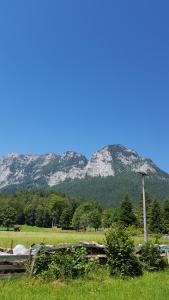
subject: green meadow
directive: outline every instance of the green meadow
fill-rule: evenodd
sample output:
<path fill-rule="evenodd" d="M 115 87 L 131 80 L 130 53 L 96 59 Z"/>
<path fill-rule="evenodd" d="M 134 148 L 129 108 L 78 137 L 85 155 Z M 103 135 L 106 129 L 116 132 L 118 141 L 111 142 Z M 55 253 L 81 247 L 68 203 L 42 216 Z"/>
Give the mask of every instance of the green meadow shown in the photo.
<path fill-rule="evenodd" d="M 13 246 L 18 244 L 22 244 L 26 246 L 26 247 L 30 247 L 32 243 L 40 243 L 42 242 L 49 245 L 54 245 L 62 243 L 72 243 L 82 241 L 92 241 L 102 243 L 104 242 L 105 231 L 87 231 L 83 232 L 79 231 L 66 231 L 59 229 L 44 228 L 27 226 L 28 225 L 23 225 L 20 232 L 8 231 L 0 231 L 0 247 L 10 247 L 12 242 Z M 136 245 L 143 242 L 143 235 L 133 236 Z M 159 240 L 160 244 L 169 243 L 169 241 L 160 238 Z M 155 241 L 155 235 L 151 235 L 148 240 Z"/>
<path fill-rule="evenodd" d="M 90 274 L 87 277 L 74 280 L 64 281 L 57 280 L 50 283 L 45 283 L 39 280 L 25 276 L 19 278 L 0 281 L 0 300 L 51 300 L 76 300 L 87 300 L 92 298 L 92 300 L 130 300 L 135 299 L 140 300 L 144 299 L 149 300 L 167 300 L 169 293 L 169 270 L 158 273 L 146 273 L 141 277 L 133 279 L 124 280 L 115 278 L 108 277 L 107 269 L 101 268 L 98 272 Z M 23 226 L 21 232 L 4 231 L 0 231 L 0 247 L 10 247 L 12 240 L 14 245 L 19 244 L 23 244 L 27 247 L 34 243 L 38 243 L 43 242 L 47 244 L 69 243 L 81 241 L 93 241 L 102 243 L 104 240 L 105 231 L 100 231 L 96 232 L 92 231 L 83 232 L 67 231 L 63 231 L 60 229 L 46 229 L 34 227 Z M 143 237 L 141 236 L 134 236 L 135 243 L 143 242 Z M 165 241 L 161 239 L 160 242 L 164 243 Z M 153 240 L 155 237 L 151 237 Z"/>
<path fill-rule="evenodd" d="M 8 231 L 0 231 L 0 247 L 10 247 L 10 246 L 13 240 L 13 246 L 17 245 L 18 244 L 22 244 L 26 246 L 26 247 L 30 247 L 31 244 L 36 243 L 40 243 L 42 242 L 49 245 L 55 245 L 61 243 L 70 243 L 82 241 L 88 241 L 103 242 L 104 238 L 104 232 L 102 231 L 96 231 L 98 232 L 90 231 L 83 232 L 69 231 L 64 231 L 60 229 L 42 228 L 35 227 L 23 226 L 21 231 L 20 232 Z"/>
<path fill-rule="evenodd" d="M 125 280 L 108 277 L 106 270 L 102 269 L 99 273 L 90 275 L 88 278 L 68 281 L 68 282 L 57 281 L 49 283 L 43 283 L 37 280 L 26 277 L 13 280 L 8 280 L 0 281 L 0 299 L 3 300 L 77 300 L 130 300 L 134 299 L 141 300 L 168 300 L 169 290 L 169 271 L 158 273 L 147 273 L 143 276 L 138 278 Z"/>

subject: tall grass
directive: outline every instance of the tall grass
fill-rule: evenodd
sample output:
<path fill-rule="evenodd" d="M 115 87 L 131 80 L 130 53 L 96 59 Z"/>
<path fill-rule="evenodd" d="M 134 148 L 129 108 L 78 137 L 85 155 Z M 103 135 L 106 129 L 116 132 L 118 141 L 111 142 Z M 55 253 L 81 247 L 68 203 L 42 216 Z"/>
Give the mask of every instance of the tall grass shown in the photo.
<path fill-rule="evenodd" d="M 102 269 L 99 273 L 93 275 L 86 279 L 80 279 L 67 282 L 56 281 L 51 283 L 43 283 L 37 280 L 24 277 L 19 279 L 4 281 L 0 281 L 0 299 L 5 300 L 55 300 L 53 299 L 62 300 L 88 300 L 92 298 L 92 300 L 130 300 L 134 299 L 141 300 L 168 300 L 169 290 L 169 271 L 158 273 L 146 273 L 143 277 L 125 280 L 114 278 L 110 278 L 107 274 L 106 270 Z"/>
<path fill-rule="evenodd" d="M 107 270 L 103 268 L 99 271 L 90 275 L 90 277 L 66 282 L 57 281 L 50 283 L 45 283 L 25 276 L 14 280 L 0 280 L 0 300 L 70 300 L 88 300 L 92 298 L 92 300 L 140 300 L 169 300 L 169 270 L 158 273 L 145 273 L 143 277 L 136 278 L 134 279 L 124 280 L 108 277 Z M 90 241 L 103 242 L 104 238 L 104 232 L 100 231 L 96 232 L 81 232 L 46 229 L 23 226 L 22 231 L 20 232 L 0 232 L 0 246 L 10 247 L 12 239 L 15 244 L 23 244 L 28 247 L 33 243 L 38 243 L 43 242 L 47 244 L 69 243 L 81 241 Z M 143 240 L 141 236 L 134 237 L 136 243 L 142 242 Z M 164 239 L 159 242 L 164 243 Z"/>

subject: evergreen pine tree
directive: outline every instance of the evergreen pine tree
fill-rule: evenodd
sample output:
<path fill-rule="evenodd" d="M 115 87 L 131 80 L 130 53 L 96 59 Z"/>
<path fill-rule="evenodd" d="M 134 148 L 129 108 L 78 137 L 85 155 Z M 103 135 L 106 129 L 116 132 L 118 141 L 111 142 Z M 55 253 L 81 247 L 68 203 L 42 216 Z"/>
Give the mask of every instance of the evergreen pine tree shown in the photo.
<path fill-rule="evenodd" d="M 119 215 L 119 223 L 125 226 L 126 227 L 130 225 L 132 225 L 136 224 L 136 217 L 133 211 L 133 209 L 132 204 L 128 195 L 126 195 L 121 204 Z"/>
<path fill-rule="evenodd" d="M 159 203 L 155 200 L 152 202 L 150 214 L 150 220 L 149 227 L 150 231 L 156 233 L 160 233 L 162 229 L 162 225 L 161 210 Z"/>
<path fill-rule="evenodd" d="M 169 233 L 169 199 L 168 199 L 164 201 L 163 208 L 163 212 L 162 214 L 164 227 L 164 231 L 165 233 Z"/>

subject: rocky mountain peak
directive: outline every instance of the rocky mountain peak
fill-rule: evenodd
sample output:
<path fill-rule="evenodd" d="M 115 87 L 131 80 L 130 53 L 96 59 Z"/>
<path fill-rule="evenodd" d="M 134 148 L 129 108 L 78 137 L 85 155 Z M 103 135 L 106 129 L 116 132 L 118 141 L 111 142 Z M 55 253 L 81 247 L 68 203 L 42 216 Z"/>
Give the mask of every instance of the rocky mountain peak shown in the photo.
<path fill-rule="evenodd" d="M 13 152 L 10 153 L 6 156 L 9 158 L 13 158 L 11 159 L 15 158 L 19 158 L 21 155 L 21 154 Z"/>
<path fill-rule="evenodd" d="M 107 149 L 111 154 L 112 155 L 118 155 L 120 153 L 125 154 L 127 156 L 132 155 L 139 156 L 137 152 L 134 150 L 130 148 L 127 148 L 122 145 L 118 144 L 113 144 L 115 145 L 109 145 L 103 148 L 103 149 Z"/>
<path fill-rule="evenodd" d="M 41 184 L 48 186 L 55 186 L 61 182 L 69 180 L 82 179 L 89 177 L 101 177 L 105 178 L 109 176 L 115 176 L 124 172 L 136 172 L 140 169 L 150 174 L 158 176 L 161 178 L 165 177 L 169 175 L 162 171 L 149 159 L 145 159 L 138 155 L 136 151 L 132 149 L 124 147 L 123 145 L 116 144 L 114 145 L 109 145 L 94 153 L 89 160 L 82 154 L 72 151 L 67 151 L 60 155 L 50 152 L 43 155 L 27 155 L 15 153 L 11 153 L 5 157 L 0 157 L 0 188 L 11 185 L 26 184 L 27 181 L 33 186 L 36 182 L 36 185 Z"/>

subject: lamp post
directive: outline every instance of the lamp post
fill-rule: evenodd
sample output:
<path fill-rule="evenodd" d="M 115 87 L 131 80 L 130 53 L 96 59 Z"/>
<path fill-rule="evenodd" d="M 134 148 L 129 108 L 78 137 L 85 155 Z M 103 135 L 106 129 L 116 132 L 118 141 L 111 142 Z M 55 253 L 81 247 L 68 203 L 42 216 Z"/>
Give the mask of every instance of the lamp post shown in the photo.
<path fill-rule="evenodd" d="M 145 176 L 147 176 L 147 173 L 142 171 L 140 171 L 137 173 L 141 174 L 142 178 L 142 188 L 143 204 L 143 215 L 144 231 L 144 241 L 146 244 L 148 240 L 147 225 L 146 209 L 145 189 Z"/>

